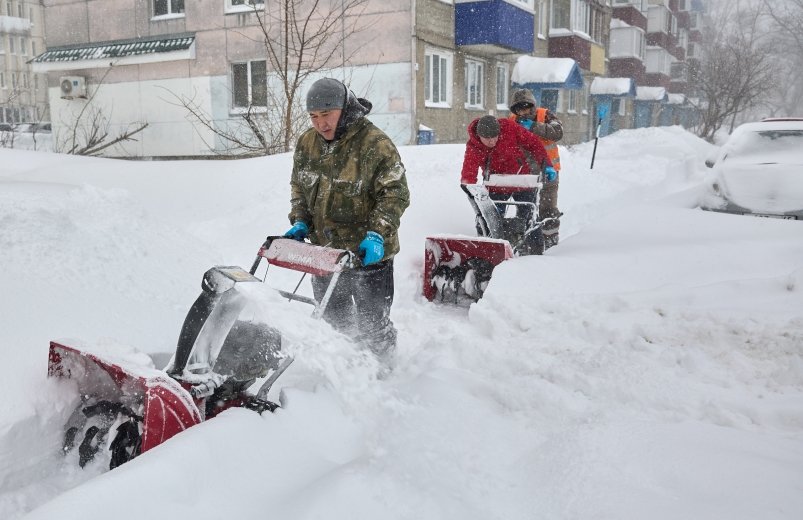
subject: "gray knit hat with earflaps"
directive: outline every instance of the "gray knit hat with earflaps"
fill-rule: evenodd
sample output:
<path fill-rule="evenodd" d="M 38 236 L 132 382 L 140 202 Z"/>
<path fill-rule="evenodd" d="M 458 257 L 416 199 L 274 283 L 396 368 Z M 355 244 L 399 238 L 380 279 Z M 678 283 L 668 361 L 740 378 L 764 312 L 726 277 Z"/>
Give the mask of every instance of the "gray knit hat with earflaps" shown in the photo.
<path fill-rule="evenodd" d="M 527 89 L 517 89 L 513 94 L 510 107 L 510 110 L 514 112 L 522 106 L 519 105 L 530 104 L 533 106 L 537 106 L 535 98 L 531 90 Z"/>

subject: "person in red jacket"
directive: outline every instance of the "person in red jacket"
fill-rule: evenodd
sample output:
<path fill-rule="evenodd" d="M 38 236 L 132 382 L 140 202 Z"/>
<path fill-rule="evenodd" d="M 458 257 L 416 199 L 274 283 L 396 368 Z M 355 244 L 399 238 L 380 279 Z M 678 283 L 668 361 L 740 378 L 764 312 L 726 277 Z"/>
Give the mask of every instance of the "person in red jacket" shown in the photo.
<path fill-rule="evenodd" d="M 542 143 L 536 136 L 520 125 L 508 119 L 498 119 L 490 114 L 470 122 L 468 129 L 469 138 L 466 147 L 461 175 L 461 184 L 476 184 L 478 180 L 478 173 L 481 169 L 485 180 L 492 174 L 512 175 L 519 174 L 537 174 L 542 172 L 549 181 L 554 180 L 557 174 Z M 526 190 L 514 192 L 489 193 L 492 200 L 506 200 L 512 196 L 515 201 L 535 203 L 536 190 Z M 524 206 L 524 210 L 516 215 L 526 220 L 532 218 L 532 207 Z"/>

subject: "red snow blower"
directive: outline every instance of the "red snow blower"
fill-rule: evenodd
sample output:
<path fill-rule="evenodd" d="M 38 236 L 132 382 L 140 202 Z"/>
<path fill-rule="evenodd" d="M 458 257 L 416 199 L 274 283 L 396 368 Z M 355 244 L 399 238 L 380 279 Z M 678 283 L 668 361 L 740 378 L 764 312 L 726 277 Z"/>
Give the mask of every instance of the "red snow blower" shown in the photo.
<path fill-rule="evenodd" d="M 490 280 L 494 268 L 502 262 L 515 256 L 544 254 L 543 221 L 537 221 L 539 192 L 542 186 L 539 175 L 490 175 L 482 185 L 461 185 L 474 210 L 478 238 L 468 238 L 460 236 L 437 235 L 426 238 L 423 293 L 428 300 L 448 303 L 463 304 L 475 302 L 481 298 Z M 534 193 L 534 203 L 504 199 L 525 191 Z"/>
<path fill-rule="evenodd" d="M 349 251 L 318 246 L 280 237 L 269 237 L 260 249 L 250 271 L 234 266 L 216 266 L 205 272 L 202 282 L 202 292 L 190 308 L 180 332 L 175 353 L 165 369 L 160 371 L 131 356 L 125 357 L 113 352 L 94 352 L 83 346 L 68 345 L 54 341 L 50 343 L 48 376 L 68 379 L 76 383 L 81 401 L 65 425 L 63 449 L 67 455 L 78 445 L 78 463 L 82 467 L 101 455 L 110 457 L 110 470 L 158 445 L 188 428 L 235 406 L 252 409 L 260 413 L 273 410 L 279 406 L 267 399 L 269 389 L 294 359 L 282 352 L 282 333 L 276 328 L 240 316 L 249 301 L 245 292 L 237 289 L 242 284 L 264 281 L 255 276 L 263 258 L 270 265 L 319 276 L 332 275 L 328 288 L 320 302 L 293 292 L 278 290 L 285 298 L 314 305 L 313 318 L 321 318 L 342 270 L 354 268 L 358 259 Z M 257 380 L 266 378 L 255 394 L 249 390 Z"/>

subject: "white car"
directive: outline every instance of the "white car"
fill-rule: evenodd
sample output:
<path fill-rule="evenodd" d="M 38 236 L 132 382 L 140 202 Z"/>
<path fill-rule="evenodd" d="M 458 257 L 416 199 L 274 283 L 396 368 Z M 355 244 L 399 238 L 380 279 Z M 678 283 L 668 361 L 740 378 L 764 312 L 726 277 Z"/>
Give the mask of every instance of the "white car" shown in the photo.
<path fill-rule="evenodd" d="M 718 153 L 715 161 L 706 161 L 706 165 L 713 169 L 711 186 L 713 193 L 701 207 L 707 210 L 774 218 L 803 220 L 803 118 L 784 118 L 744 124 L 736 128 Z"/>

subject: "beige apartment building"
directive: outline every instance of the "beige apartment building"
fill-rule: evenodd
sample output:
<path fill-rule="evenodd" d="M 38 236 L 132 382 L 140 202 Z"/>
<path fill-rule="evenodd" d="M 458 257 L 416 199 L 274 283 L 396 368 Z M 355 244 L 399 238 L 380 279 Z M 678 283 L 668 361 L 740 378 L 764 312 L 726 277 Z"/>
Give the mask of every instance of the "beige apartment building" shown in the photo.
<path fill-rule="evenodd" d="M 280 19 L 285 1 L 262 3 L 256 0 L 43 0 L 47 50 L 33 59 L 33 70 L 47 78 L 55 144 L 89 103 L 102 114 L 111 135 L 147 121 L 148 126 L 131 141 L 103 150 L 109 156 L 183 157 L 215 154 L 225 148 L 212 130 L 192 120 L 177 99 L 189 99 L 222 128 L 241 120 L 246 108 L 268 104 L 264 91 L 273 88 L 264 44 L 255 8 L 267 19 Z M 489 113 L 506 116 L 513 69 L 520 55 L 547 55 L 548 0 L 401 0 L 397 1 L 369 0 L 357 15 L 344 16 L 334 31 L 348 31 L 357 16 L 361 30 L 345 39 L 341 49 L 333 53 L 327 75 L 342 79 L 360 96 L 374 102 L 370 118 L 398 144 L 465 141 L 466 127 L 473 118 Z M 325 2 L 335 8 L 344 2 Z"/>
<path fill-rule="evenodd" d="M 527 88 L 564 122 L 564 144 L 574 144 L 594 137 L 601 107 L 608 115 L 601 126 L 601 135 L 646 124 L 685 124 L 692 119 L 691 97 L 678 95 L 693 89 L 684 68 L 694 64 L 695 21 L 705 6 L 701 0 L 378 0 L 322 0 L 312 22 L 332 14 L 328 35 L 338 44 L 327 51 L 327 66 L 311 75 L 299 87 L 299 101 L 313 80 L 325 75 L 344 80 L 357 95 L 374 103 L 370 118 L 399 145 L 465 142 L 468 123 L 483 114 L 508 115 L 508 100 L 514 88 Z M 33 21 L 28 29 L 4 22 L 0 28 L 46 35 L 47 50 L 30 53 L 31 78 L 47 89 L 56 150 L 64 151 L 65 131 L 74 133 L 76 117 L 93 120 L 114 136 L 147 123 L 136 138 L 102 150 L 106 156 L 189 157 L 228 154 L 231 150 L 218 133 L 242 126 L 245 116 L 264 117 L 285 105 L 268 57 L 262 27 L 281 48 L 289 5 L 302 13 L 311 0 L 40 0 L 44 23 Z M 670 95 L 646 99 L 643 86 L 663 85 Z M 17 14 L 25 0 L 0 0 Z M 203 123 L 189 113 L 187 104 L 206 117 Z M 274 134 L 287 126 L 279 120 L 270 125 Z M 353 11 L 347 7 L 354 1 L 362 3 Z"/>

